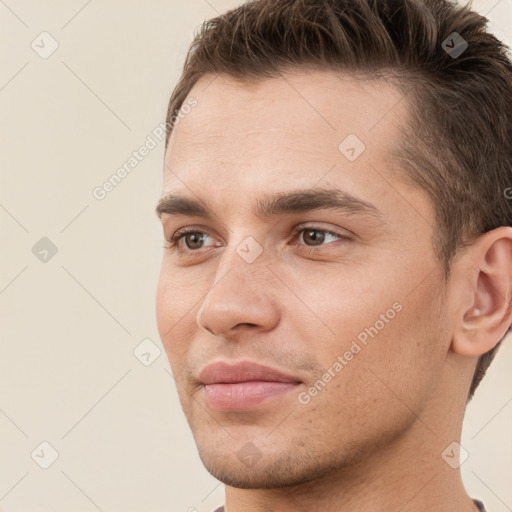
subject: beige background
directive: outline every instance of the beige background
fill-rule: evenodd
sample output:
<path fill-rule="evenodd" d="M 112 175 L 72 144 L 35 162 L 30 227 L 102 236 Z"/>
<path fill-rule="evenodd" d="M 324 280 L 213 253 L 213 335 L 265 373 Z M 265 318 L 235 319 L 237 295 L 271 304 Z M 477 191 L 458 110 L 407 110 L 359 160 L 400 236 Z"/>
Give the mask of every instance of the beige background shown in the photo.
<path fill-rule="evenodd" d="M 155 1 L 73 0 L 0 0 L 1 45 L 0 97 L 2 184 L 0 191 L 0 218 L 2 253 L 0 272 L 1 340 L 0 377 L 0 510 L 11 512 L 208 511 L 223 501 L 223 486 L 206 472 L 199 460 L 188 426 L 180 409 L 170 369 L 159 340 L 154 313 L 154 298 L 162 244 L 160 228 L 153 211 L 162 182 L 163 143 L 159 143 L 103 201 L 93 198 L 92 190 L 106 181 L 164 120 L 167 103 L 193 32 L 204 19 L 242 2 L 222 0 Z M 490 512 L 512 511 L 512 346 L 508 338 L 469 409 L 461 442 L 470 455 L 461 468 L 469 494 L 484 500 Z M 512 0 L 475 2 L 482 14 L 488 12 L 498 35 L 512 40 Z M 43 237 L 49 238 L 58 250 L 53 257 L 43 244 L 33 255 L 32 248 Z M 31 48 L 32 41 L 40 53 L 51 49 L 52 40 L 42 32 L 47 31 L 60 46 L 46 59 Z M 155 361 L 146 367 L 132 351 L 148 337 L 140 351 Z M 46 470 L 39 466 L 51 461 L 51 449 L 39 444 L 46 440 L 58 453 L 58 459 Z"/>

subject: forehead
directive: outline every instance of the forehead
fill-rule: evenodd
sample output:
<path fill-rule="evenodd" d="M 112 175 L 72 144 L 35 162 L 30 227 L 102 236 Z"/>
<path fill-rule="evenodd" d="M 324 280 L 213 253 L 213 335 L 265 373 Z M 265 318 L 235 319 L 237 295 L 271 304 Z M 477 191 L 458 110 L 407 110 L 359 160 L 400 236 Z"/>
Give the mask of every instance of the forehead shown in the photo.
<path fill-rule="evenodd" d="M 358 195 L 366 188 L 371 196 L 389 194 L 389 185 L 384 182 L 376 185 L 376 174 L 387 172 L 394 166 L 389 154 L 401 135 L 399 130 L 407 123 L 408 103 L 400 91 L 386 82 L 357 79 L 346 75 L 312 71 L 284 73 L 279 77 L 243 83 L 223 75 L 205 75 L 194 85 L 187 98 L 196 100 L 196 106 L 181 118 L 171 134 L 165 158 L 164 193 L 187 189 L 194 195 L 223 198 L 230 191 L 240 191 L 240 201 L 245 192 L 250 195 L 301 187 L 312 187 L 317 184 L 341 186 L 350 193 Z M 238 197 L 229 197 L 234 202 Z"/>
<path fill-rule="evenodd" d="M 384 80 L 365 80 L 344 74 L 321 71 L 301 72 L 282 73 L 279 77 L 240 82 L 226 75 L 205 75 L 196 82 L 188 96 L 197 99 L 198 105 L 193 111 L 193 115 L 186 116 L 176 128 L 175 132 L 210 133 L 217 127 L 222 127 L 222 134 L 238 135 L 239 124 L 246 123 L 255 130 L 261 128 L 292 129 L 299 132 L 309 133 L 320 128 L 332 131 L 342 131 L 348 128 L 363 133 L 374 129 L 384 115 L 393 110 L 403 118 L 404 104 L 399 109 L 397 104 L 404 97 L 401 92 Z M 208 119 L 208 125 L 203 124 Z M 392 118 L 387 120 L 388 125 Z"/>
<path fill-rule="evenodd" d="M 265 154 L 273 158 L 277 152 L 290 159 L 294 152 L 298 158 L 316 159 L 332 161 L 340 156 L 338 146 L 349 134 L 355 134 L 368 150 L 381 157 L 387 156 L 382 150 L 386 149 L 398 135 L 398 128 L 405 123 L 407 102 L 403 101 L 403 94 L 387 82 L 358 80 L 346 75 L 315 71 L 308 72 L 283 73 L 280 77 L 243 83 L 224 75 L 206 75 L 200 78 L 189 93 L 188 98 L 194 98 L 197 104 L 174 128 L 169 141 L 168 152 L 171 161 L 179 159 L 200 160 L 206 155 L 213 156 L 227 164 L 229 160 L 265 160 Z"/>

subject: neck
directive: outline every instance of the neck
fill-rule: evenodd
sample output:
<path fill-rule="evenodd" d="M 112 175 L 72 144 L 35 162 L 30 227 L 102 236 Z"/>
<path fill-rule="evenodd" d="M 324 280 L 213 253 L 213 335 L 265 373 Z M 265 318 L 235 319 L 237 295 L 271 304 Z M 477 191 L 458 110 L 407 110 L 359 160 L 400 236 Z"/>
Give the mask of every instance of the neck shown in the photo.
<path fill-rule="evenodd" d="M 360 512 L 418 512 L 472 512 L 476 510 L 472 500 L 465 491 L 459 469 L 452 469 L 440 455 L 453 440 L 444 438 L 441 443 L 429 432 L 419 444 L 412 433 L 386 449 L 373 454 L 366 460 L 331 473 L 321 478 L 290 487 L 275 489 L 240 489 L 226 486 L 226 512 L 294 512 L 305 511 L 339 512 L 356 510 Z M 427 430 L 420 422 L 415 428 Z"/>

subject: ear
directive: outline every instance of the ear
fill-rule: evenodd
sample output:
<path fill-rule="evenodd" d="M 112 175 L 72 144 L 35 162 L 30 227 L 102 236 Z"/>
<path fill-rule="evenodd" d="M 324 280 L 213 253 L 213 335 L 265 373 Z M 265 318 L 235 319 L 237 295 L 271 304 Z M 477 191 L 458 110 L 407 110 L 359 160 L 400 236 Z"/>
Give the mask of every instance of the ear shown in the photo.
<path fill-rule="evenodd" d="M 458 354 L 470 356 L 478 356 L 487 352 L 495 346 L 506 333 L 512 321 L 512 227 L 502 226 L 479 236 L 467 249 L 463 257 L 457 262 L 458 272 L 454 286 L 463 287 L 457 295 L 464 298 L 457 312 L 456 326 L 452 341 L 452 350 Z"/>

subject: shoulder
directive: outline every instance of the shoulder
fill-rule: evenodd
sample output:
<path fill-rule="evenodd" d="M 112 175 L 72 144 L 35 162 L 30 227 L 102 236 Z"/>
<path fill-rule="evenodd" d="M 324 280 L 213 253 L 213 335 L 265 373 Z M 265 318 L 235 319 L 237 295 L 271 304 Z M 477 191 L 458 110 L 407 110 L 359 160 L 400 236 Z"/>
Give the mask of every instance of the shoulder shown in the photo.
<path fill-rule="evenodd" d="M 486 510 L 482 502 L 481 501 L 477 499 L 473 499 L 474 502 L 479 512 L 486 512 Z M 222 509 L 217 509 L 219 510 L 213 512 L 224 512 L 222 507 Z"/>

